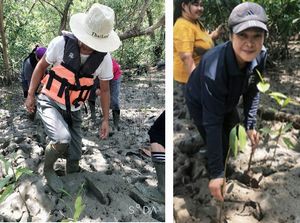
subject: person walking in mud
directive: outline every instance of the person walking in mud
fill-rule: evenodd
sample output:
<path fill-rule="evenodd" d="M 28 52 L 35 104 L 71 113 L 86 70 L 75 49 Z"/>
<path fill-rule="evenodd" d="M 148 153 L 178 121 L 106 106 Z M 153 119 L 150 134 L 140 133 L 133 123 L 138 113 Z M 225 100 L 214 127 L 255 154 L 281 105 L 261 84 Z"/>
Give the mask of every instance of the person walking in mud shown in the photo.
<path fill-rule="evenodd" d="M 20 74 L 22 83 L 23 93 L 24 98 L 27 98 L 28 92 L 29 87 L 32 75 L 33 72 L 38 62 L 43 56 L 46 51 L 47 48 L 45 47 L 41 47 L 38 45 L 36 45 L 36 46 L 32 51 L 23 61 L 21 72 Z"/>
<path fill-rule="evenodd" d="M 87 100 L 90 90 L 93 85 L 93 79 L 97 77 L 100 79 L 101 92 L 101 104 L 103 112 L 103 118 L 99 133 L 101 139 L 107 138 L 109 131 L 109 81 L 113 78 L 110 52 L 119 48 L 121 42 L 117 34 L 113 31 L 114 19 L 114 12 L 112 8 L 96 3 L 91 6 L 87 13 L 78 13 L 70 17 L 70 26 L 72 33 L 65 32 L 62 36 L 58 36 L 51 41 L 45 55 L 39 62 L 34 70 L 27 97 L 25 104 L 29 112 L 33 112 L 35 101 L 35 97 L 34 93 L 41 80 L 43 86 L 41 93 L 37 97 L 37 111 L 43 123 L 46 133 L 51 141 L 46 147 L 45 154 L 44 174 L 48 184 L 56 193 L 63 189 L 63 184 L 61 180 L 56 174 L 53 168 L 55 161 L 60 157 L 66 157 L 66 174 L 80 171 L 79 162 L 81 155 L 81 143 L 82 139 L 81 128 L 81 107 L 84 101 Z M 46 69 L 49 65 L 53 65 L 48 74 L 43 77 Z"/>
<path fill-rule="evenodd" d="M 33 72 L 38 62 L 43 56 L 46 50 L 46 48 L 45 47 L 41 47 L 38 45 L 36 45 L 36 46 L 28 56 L 23 60 L 21 72 L 20 74 L 24 98 L 26 99 L 28 95 L 28 91 L 32 75 Z M 29 113 L 29 118 L 30 120 L 34 120 L 35 116 L 35 112 L 31 113 Z"/>
<path fill-rule="evenodd" d="M 174 0 L 174 21 L 173 34 L 174 54 L 173 58 L 174 62 L 173 68 L 175 84 L 180 85 L 184 92 L 184 87 L 187 82 L 189 77 L 191 73 L 199 63 L 202 57 L 207 50 L 211 49 L 214 45 L 214 41 L 222 34 L 223 30 L 223 26 L 221 24 L 214 32 L 208 33 L 199 19 L 202 15 L 204 11 L 204 8 L 201 0 Z"/>
<path fill-rule="evenodd" d="M 265 11 L 260 5 L 250 2 L 244 2 L 235 7 L 232 11 L 229 17 L 228 24 L 230 31 L 230 41 L 213 48 L 204 55 L 199 65 L 192 73 L 186 86 L 186 102 L 192 118 L 206 144 L 207 165 L 210 177 L 209 188 L 211 195 L 218 200 L 223 200 L 222 190 L 224 174 L 224 164 L 229 145 L 229 135 L 230 131 L 236 124 L 240 122 L 237 107 L 240 97 L 243 96 L 244 122 L 253 149 L 259 142 L 259 134 L 255 129 L 256 121 L 256 117 L 259 101 L 259 92 L 256 85 L 259 81 L 258 71 L 262 73 L 264 72 L 267 53 L 263 44 L 268 31 L 267 26 L 267 17 Z"/>
<path fill-rule="evenodd" d="M 114 78 L 109 81 L 110 89 L 110 109 L 112 110 L 114 129 L 118 130 L 119 131 L 120 130 L 119 126 L 120 118 L 120 101 L 119 97 L 120 95 L 121 79 L 122 71 L 120 66 L 114 58 L 112 58 L 113 74 Z M 95 108 L 97 95 L 101 97 L 101 91 L 99 83 L 99 79 L 98 78 L 94 80 L 94 85 L 91 91 L 88 102 L 90 109 L 92 123 L 96 123 L 96 110 Z"/>

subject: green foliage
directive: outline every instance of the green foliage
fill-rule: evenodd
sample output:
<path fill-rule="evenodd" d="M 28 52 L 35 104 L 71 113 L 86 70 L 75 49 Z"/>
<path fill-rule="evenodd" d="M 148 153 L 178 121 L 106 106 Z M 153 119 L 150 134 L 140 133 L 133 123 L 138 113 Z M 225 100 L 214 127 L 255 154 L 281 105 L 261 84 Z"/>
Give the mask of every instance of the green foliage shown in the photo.
<path fill-rule="evenodd" d="M 299 103 L 295 100 L 287 96 L 280 92 L 272 92 L 272 90 L 269 94 L 268 92 L 270 88 L 270 84 L 265 81 L 261 73 L 256 68 L 256 71 L 258 74 L 260 78 L 260 82 L 257 85 L 258 90 L 262 93 L 267 94 L 273 99 L 275 100 L 280 107 L 280 109 L 284 108 L 285 107 L 289 104 L 299 105 Z"/>
<path fill-rule="evenodd" d="M 17 76 L 20 70 L 23 59 L 29 54 L 36 44 L 47 46 L 52 39 L 58 35 L 61 20 L 66 1 L 53 0 L 49 1 L 27 1 L 23 0 L 15 1 L 4 0 L 4 22 L 5 30 L 8 46 L 8 53 L 13 72 Z M 154 65 L 160 59 L 164 59 L 164 29 L 156 29 L 154 34 L 131 38 L 123 41 L 123 44 L 120 49 L 113 53 L 113 57 L 120 61 L 123 68 L 134 67 L 138 64 L 147 64 Z M 151 0 L 150 5 L 142 23 L 136 24 L 143 1 L 127 0 L 104 0 L 99 3 L 112 7 L 115 12 L 116 21 L 115 26 L 115 30 L 119 35 L 131 29 L 134 25 L 138 25 L 138 28 L 144 29 L 150 26 L 149 21 L 149 15 L 155 24 L 164 13 L 164 0 L 155 1 Z M 89 1 L 73 0 L 73 4 L 70 7 L 68 18 L 74 13 L 85 12 L 93 3 L 99 1 Z M 3 67 L 2 60 L 0 60 L 0 71 Z M 160 49 L 159 55 L 156 54 L 158 48 Z M 70 30 L 67 22 L 66 30 Z"/>
<path fill-rule="evenodd" d="M 68 208 L 71 214 L 73 212 L 73 216 L 72 218 L 64 219 L 63 222 L 70 222 L 68 221 L 78 222 L 79 218 L 81 214 L 84 211 L 85 207 L 85 203 L 84 205 L 82 196 L 84 192 L 85 187 L 85 183 L 83 183 L 80 188 L 77 194 L 76 195 L 74 205 L 74 209 L 71 208 L 65 201 L 61 199 L 68 207 Z M 68 192 L 66 190 L 62 190 L 62 191 L 68 198 L 72 200 L 74 199 L 72 195 Z M 72 211 L 73 209 L 74 211 Z"/>
<path fill-rule="evenodd" d="M 269 36 L 266 42 L 266 45 L 269 50 L 270 56 L 272 59 L 276 59 L 285 58 L 289 56 L 288 47 L 288 42 L 290 38 L 298 33 L 300 29 L 300 20 L 299 16 L 300 8 L 300 0 L 253 0 L 250 2 L 255 2 L 263 6 L 267 14 L 268 18 L 268 24 Z M 233 8 L 240 3 L 244 2 L 244 0 L 203 0 L 204 8 L 204 14 L 201 18 L 205 26 L 210 30 L 214 30 L 219 24 L 223 23 L 227 23 L 228 18 Z"/>
<path fill-rule="evenodd" d="M 241 125 L 239 124 L 232 128 L 231 132 L 230 130 L 229 143 L 229 147 L 233 153 L 234 158 L 236 159 L 238 152 L 244 150 L 246 146 L 247 136 L 245 128 Z"/>
<path fill-rule="evenodd" d="M 82 212 L 85 208 L 85 205 L 83 204 L 82 197 L 80 194 L 79 196 L 76 197 L 78 198 L 76 198 L 74 207 L 75 209 L 73 217 L 74 221 L 77 222 Z"/>
<path fill-rule="evenodd" d="M 18 167 L 15 171 L 14 169 L 11 162 L 7 159 L 0 155 L 0 165 L 2 165 L 3 163 L 5 170 L 5 177 L 1 179 L 0 180 L 0 203 L 2 203 L 7 197 L 13 193 L 15 188 L 16 184 L 22 175 L 26 174 L 27 175 L 32 175 L 32 171 L 27 168 L 23 167 Z"/>
<path fill-rule="evenodd" d="M 288 105 L 291 100 L 291 98 L 289 98 L 283 94 L 279 92 L 273 92 L 269 93 L 269 96 L 276 101 L 278 105 L 280 105 L 281 108 L 283 108 Z"/>
<path fill-rule="evenodd" d="M 279 111 L 280 110 L 290 104 L 299 105 L 295 100 L 287 96 L 280 92 L 272 92 L 268 93 L 270 85 L 264 79 L 261 73 L 257 70 L 256 70 L 259 75 L 261 81 L 257 84 L 257 87 L 259 91 L 270 96 L 271 98 L 275 100 L 280 107 Z M 292 122 L 285 125 L 283 123 L 278 130 L 274 130 L 270 128 L 266 127 L 265 127 L 259 130 L 264 134 L 262 135 L 269 135 L 274 138 L 277 138 L 276 148 L 277 147 L 279 140 L 279 138 L 286 134 L 293 126 Z M 288 137 L 283 137 L 283 142 L 286 144 L 287 148 L 291 149 L 295 147 L 295 146 Z M 262 85 L 268 85 L 268 87 L 262 87 Z M 276 149 L 275 147 L 274 153 L 274 157 L 275 157 Z"/>

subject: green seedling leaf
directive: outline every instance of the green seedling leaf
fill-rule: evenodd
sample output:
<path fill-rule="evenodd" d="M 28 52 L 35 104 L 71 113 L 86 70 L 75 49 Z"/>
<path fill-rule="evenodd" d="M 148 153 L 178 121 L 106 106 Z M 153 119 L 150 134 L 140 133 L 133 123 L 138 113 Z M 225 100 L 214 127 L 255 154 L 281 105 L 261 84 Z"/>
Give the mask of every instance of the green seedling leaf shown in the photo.
<path fill-rule="evenodd" d="M 65 190 L 63 189 L 59 190 L 69 197 L 72 198 L 72 195 Z"/>
<path fill-rule="evenodd" d="M 25 167 L 18 167 L 16 170 L 16 182 L 23 174 L 32 175 L 33 171 Z"/>
<path fill-rule="evenodd" d="M 300 103 L 296 101 L 293 99 L 291 99 L 290 104 L 292 104 L 296 106 L 300 106 Z"/>
<path fill-rule="evenodd" d="M 6 176 L 5 178 L 0 179 L 0 190 L 7 185 L 12 177 L 13 176 L 8 176 L 10 175 Z"/>
<path fill-rule="evenodd" d="M 267 92 L 269 90 L 270 86 L 270 84 L 268 83 L 259 82 L 257 85 L 258 90 L 263 93 Z"/>
<path fill-rule="evenodd" d="M 290 103 L 292 99 L 288 97 L 288 98 L 283 101 L 282 107 L 286 107 L 289 103 L 290 105 Z"/>
<path fill-rule="evenodd" d="M 289 123 L 287 124 L 283 127 L 283 128 L 281 132 L 284 133 L 288 132 L 292 127 L 293 129 L 293 123 Z"/>
<path fill-rule="evenodd" d="M 82 196 L 78 196 L 76 199 L 75 204 L 75 210 L 73 218 L 75 222 L 77 222 L 80 216 L 80 215 L 84 209 L 85 207 L 85 206 L 82 202 Z"/>
<path fill-rule="evenodd" d="M 0 203 L 1 203 L 6 200 L 6 198 L 14 192 L 14 189 L 15 185 L 13 184 L 11 184 L 7 186 L 4 191 L 0 196 Z"/>
<path fill-rule="evenodd" d="M 236 159 L 238 151 L 238 145 L 237 130 L 237 126 L 235 126 L 230 132 L 229 142 L 229 146 L 231 149 L 233 153 L 235 159 Z"/>
<path fill-rule="evenodd" d="M 289 149 L 294 149 L 295 145 L 293 144 L 289 138 L 285 137 L 283 137 L 283 141 L 288 148 Z"/>
<path fill-rule="evenodd" d="M 275 97 L 283 99 L 286 99 L 288 97 L 282 93 L 278 92 L 272 92 L 268 94 L 272 97 Z"/>
<path fill-rule="evenodd" d="M 276 100 L 277 103 L 282 107 L 286 106 L 290 101 L 290 99 L 288 99 L 288 97 L 283 94 L 279 92 L 273 92 L 269 93 L 269 96 L 275 100 Z"/>
<path fill-rule="evenodd" d="M 261 131 L 263 135 L 267 135 L 270 134 L 271 130 L 272 132 L 271 128 L 265 127 L 264 127 L 260 129 L 260 133 Z"/>
<path fill-rule="evenodd" d="M 280 133 L 280 131 L 278 130 L 272 130 L 269 134 L 272 139 L 273 137 L 273 139 L 277 137 Z"/>
<path fill-rule="evenodd" d="M 262 83 L 265 83 L 265 81 L 260 72 L 257 68 L 256 71 L 257 72 Z"/>
<path fill-rule="evenodd" d="M 247 134 L 245 128 L 241 125 L 239 125 L 238 128 L 238 139 L 240 148 L 238 148 L 242 151 L 244 151 L 244 150 L 246 146 L 247 138 Z"/>

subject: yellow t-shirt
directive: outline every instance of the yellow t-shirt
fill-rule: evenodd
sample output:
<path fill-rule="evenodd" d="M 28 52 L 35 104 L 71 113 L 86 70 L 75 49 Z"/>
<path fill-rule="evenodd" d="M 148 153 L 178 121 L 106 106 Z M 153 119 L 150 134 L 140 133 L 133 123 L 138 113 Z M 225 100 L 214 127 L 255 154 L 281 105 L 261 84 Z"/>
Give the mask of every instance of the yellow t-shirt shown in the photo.
<path fill-rule="evenodd" d="M 187 83 L 189 75 L 185 70 L 183 62 L 180 58 L 179 53 L 193 53 L 193 58 L 196 66 L 199 64 L 201 57 L 206 51 L 214 46 L 213 41 L 207 32 L 201 27 L 199 23 L 193 23 L 181 17 L 176 20 L 173 29 L 173 53 L 174 51 L 173 60 L 173 65 L 174 79 L 181 83 Z"/>

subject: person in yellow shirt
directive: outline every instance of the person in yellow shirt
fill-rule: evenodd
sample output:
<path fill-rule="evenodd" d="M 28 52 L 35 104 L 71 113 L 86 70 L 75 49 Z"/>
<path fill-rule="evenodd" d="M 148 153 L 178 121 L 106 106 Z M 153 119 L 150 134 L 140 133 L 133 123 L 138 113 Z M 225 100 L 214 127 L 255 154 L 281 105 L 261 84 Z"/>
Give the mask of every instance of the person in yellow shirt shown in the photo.
<path fill-rule="evenodd" d="M 174 78 L 175 81 L 184 87 L 188 80 L 189 76 L 194 69 L 198 64 L 203 54 L 208 50 L 214 46 L 213 40 L 217 39 L 221 33 L 224 27 L 221 24 L 216 30 L 209 34 L 205 29 L 203 25 L 199 20 L 203 13 L 204 9 L 201 0 L 174 0 L 174 21 L 173 32 L 174 56 L 173 60 L 174 64 L 173 66 Z"/>

